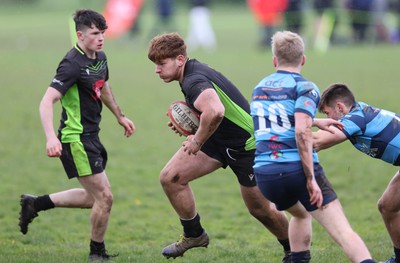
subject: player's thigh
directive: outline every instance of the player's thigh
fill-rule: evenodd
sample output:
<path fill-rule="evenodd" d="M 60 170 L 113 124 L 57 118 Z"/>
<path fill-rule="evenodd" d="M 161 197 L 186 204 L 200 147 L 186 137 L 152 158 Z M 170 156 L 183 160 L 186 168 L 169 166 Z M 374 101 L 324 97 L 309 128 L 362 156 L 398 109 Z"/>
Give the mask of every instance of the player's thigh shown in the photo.
<path fill-rule="evenodd" d="M 268 209 L 272 206 L 276 206 L 263 196 L 258 186 L 246 186 L 240 185 L 241 194 L 244 201 L 246 205 L 250 210 L 259 208 Z"/>
<path fill-rule="evenodd" d="M 400 190 L 399 192 L 400 186 L 400 175 L 399 170 L 393 177 L 382 195 L 379 201 L 379 206 L 384 206 L 386 210 L 387 209 L 394 210 L 399 210 L 400 208 Z"/>
<path fill-rule="evenodd" d="M 82 186 L 89 194 L 93 196 L 94 199 L 102 199 L 103 197 L 112 198 L 111 187 L 107 176 L 105 172 L 103 170 L 103 172 L 91 175 L 78 177 L 78 181 Z"/>
<path fill-rule="evenodd" d="M 300 202 L 296 202 L 295 204 L 287 209 L 285 210 L 288 212 L 293 216 L 298 218 L 301 219 L 307 219 L 312 216 L 310 214 L 306 209 Z"/>
<path fill-rule="evenodd" d="M 210 157 L 204 153 L 200 151 L 195 155 L 190 155 L 183 150 L 183 148 L 179 148 L 179 149 L 168 162 L 162 170 L 159 178 L 163 181 L 174 181 L 183 184 L 187 183 L 190 181 L 210 173 L 221 167 L 222 163 Z"/>
<path fill-rule="evenodd" d="M 338 235 L 352 231 L 350 224 L 345 215 L 343 209 L 339 200 L 335 198 L 335 200 L 331 202 L 325 206 L 321 209 L 313 210 L 315 211 L 310 212 L 311 214 L 326 230 L 335 240 L 338 240 Z"/>

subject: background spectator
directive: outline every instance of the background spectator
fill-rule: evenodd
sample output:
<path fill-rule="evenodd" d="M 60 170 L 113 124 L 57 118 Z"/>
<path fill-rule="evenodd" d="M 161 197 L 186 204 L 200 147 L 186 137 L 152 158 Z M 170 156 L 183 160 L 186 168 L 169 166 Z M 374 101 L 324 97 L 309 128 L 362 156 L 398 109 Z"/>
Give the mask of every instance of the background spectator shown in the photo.
<path fill-rule="evenodd" d="M 276 0 L 272 1 L 266 0 L 248 0 L 247 2 L 248 6 L 255 16 L 260 25 L 261 29 L 261 34 L 260 45 L 263 47 L 269 47 L 270 45 L 272 35 L 281 27 L 282 20 L 283 14 L 287 8 L 288 4 L 287 0 Z"/>
<path fill-rule="evenodd" d="M 216 47 L 216 39 L 215 34 L 212 27 L 211 20 L 211 16 L 209 8 L 209 0 L 191 0 L 191 5 L 189 15 L 189 30 L 187 38 L 187 42 L 188 46 L 191 50 L 202 48 L 208 51 L 214 50 Z"/>
<path fill-rule="evenodd" d="M 352 30 L 352 36 L 355 43 L 365 42 L 367 35 L 367 31 L 371 22 L 371 13 L 373 5 L 373 0 L 349 0 L 347 3 L 347 7 L 349 10 L 351 24 Z"/>

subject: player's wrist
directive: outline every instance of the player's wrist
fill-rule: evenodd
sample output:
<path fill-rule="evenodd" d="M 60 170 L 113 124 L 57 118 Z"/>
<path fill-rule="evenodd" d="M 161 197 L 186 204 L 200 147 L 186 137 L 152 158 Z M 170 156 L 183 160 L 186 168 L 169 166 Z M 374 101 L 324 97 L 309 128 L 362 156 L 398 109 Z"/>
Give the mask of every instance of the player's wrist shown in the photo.
<path fill-rule="evenodd" d="M 195 144 L 200 148 L 203 146 L 203 143 L 201 143 L 198 141 L 193 137 L 192 142 Z"/>

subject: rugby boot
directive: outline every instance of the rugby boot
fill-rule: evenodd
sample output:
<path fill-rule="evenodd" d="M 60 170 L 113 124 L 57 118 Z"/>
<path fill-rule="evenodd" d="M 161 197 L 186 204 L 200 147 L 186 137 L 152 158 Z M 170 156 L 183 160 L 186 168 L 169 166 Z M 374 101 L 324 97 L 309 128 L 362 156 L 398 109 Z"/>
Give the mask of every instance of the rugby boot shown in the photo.
<path fill-rule="evenodd" d="M 379 262 L 380 263 L 397 263 L 397 261 L 396 261 L 394 256 L 389 259 L 385 261 Z"/>
<path fill-rule="evenodd" d="M 168 246 L 163 249 L 162 254 L 167 258 L 171 258 L 169 257 L 175 258 L 181 256 L 188 250 L 195 247 L 207 247 L 209 243 L 209 238 L 206 232 L 204 231 L 200 236 L 196 238 L 190 237 L 186 237 L 183 235 L 181 235 L 180 240 Z"/>
<path fill-rule="evenodd" d="M 291 258 L 291 252 L 289 251 L 284 251 L 284 256 L 282 260 L 282 263 L 292 263 Z"/>
<path fill-rule="evenodd" d="M 20 231 L 25 235 L 28 231 L 28 225 L 32 222 L 34 218 L 38 216 L 38 215 L 34 207 L 34 201 L 36 200 L 37 196 L 26 194 L 22 194 L 24 195 L 21 195 L 20 203 L 21 207 L 19 221 Z"/>
<path fill-rule="evenodd" d="M 89 262 L 106 262 L 110 263 L 115 262 L 111 259 L 118 256 L 118 254 L 109 255 L 106 250 L 104 250 L 99 253 L 90 253 L 88 259 Z"/>

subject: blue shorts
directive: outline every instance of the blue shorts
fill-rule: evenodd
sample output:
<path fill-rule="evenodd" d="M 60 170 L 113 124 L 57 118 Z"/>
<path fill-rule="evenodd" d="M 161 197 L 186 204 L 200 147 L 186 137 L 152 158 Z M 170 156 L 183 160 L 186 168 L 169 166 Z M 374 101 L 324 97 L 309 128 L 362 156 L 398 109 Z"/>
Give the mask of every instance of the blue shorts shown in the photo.
<path fill-rule="evenodd" d="M 278 210 L 286 210 L 297 203 L 298 201 L 310 212 L 316 210 L 318 206 L 310 204 L 310 197 L 306 185 L 306 177 L 303 170 L 293 172 L 276 174 L 273 175 L 255 174 L 257 183 L 261 191 L 266 198 L 275 204 Z M 338 198 L 330 183 L 326 177 L 324 172 L 322 166 L 318 164 L 314 164 L 314 172 L 316 181 L 322 191 L 323 199 L 323 206 Z"/>

